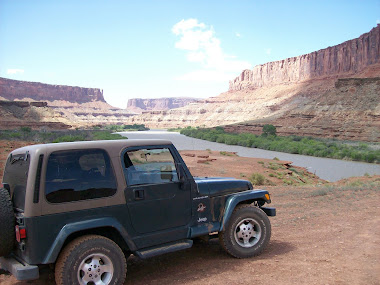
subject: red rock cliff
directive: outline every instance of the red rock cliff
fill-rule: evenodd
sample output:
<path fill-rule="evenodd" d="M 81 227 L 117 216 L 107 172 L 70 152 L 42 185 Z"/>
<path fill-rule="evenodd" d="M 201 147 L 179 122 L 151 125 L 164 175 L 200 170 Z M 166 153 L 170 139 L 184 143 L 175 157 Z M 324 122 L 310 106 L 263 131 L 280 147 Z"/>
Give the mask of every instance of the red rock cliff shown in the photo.
<path fill-rule="evenodd" d="M 198 99 L 192 98 L 164 98 L 148 99 L 134 98 L 128 100 L 127 109 L 129 109 L 137 111 L 148 111 L 163 110 L 167 110 L 171 109 L 178 108 L 188 105 L 188 104 L 196 101 Z"/>
<path fill-rule="evenodd" d="M 249 89 L 289 82 L 294 83 L 316 78 L 324 78 L 329 77 L 334 78 L 358 73 L 369 66 L 380 62 L 380 23 L 374 28 L 370 32 L 362 35 L 358 38 L 350 40 L 338 45 L 307 54 L 296 57 L 289 58 L 279 61 L 271 62 L 261 65 L 256 66 L 251 70 L 244 70 L 240 76 L 229 82 L 229 91 L 233 91 L 245 89 Z"/>
<path fill-rule="evenodd" d="M 0 97 L 13 101 L 14 99 L 21 100 L 27 98 L 37 101 L 47 101 L 62 100 L 74 103 L 103 102 L 105 103 L 102 90 L 95 88 L 87 88 L 58 85 L 52 85 L 35 82 L 30 82 L 7 79 L 0 77 Z"/>

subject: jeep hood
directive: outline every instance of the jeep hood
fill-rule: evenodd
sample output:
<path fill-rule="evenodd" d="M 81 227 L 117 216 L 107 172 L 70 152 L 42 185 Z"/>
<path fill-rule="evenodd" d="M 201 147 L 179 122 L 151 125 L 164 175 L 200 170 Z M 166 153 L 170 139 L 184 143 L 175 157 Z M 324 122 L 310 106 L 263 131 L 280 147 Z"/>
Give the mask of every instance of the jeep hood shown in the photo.
<path fill-rule="evenodd" d="M 233 178 L 217 178 L 199 177 L 194 178 L 197 185 L 200 195 L 212 197 L 216 196 L 220 196 L 253 189 L 252 184 L 248 181 L 244 180 L 240 180 Z"/>

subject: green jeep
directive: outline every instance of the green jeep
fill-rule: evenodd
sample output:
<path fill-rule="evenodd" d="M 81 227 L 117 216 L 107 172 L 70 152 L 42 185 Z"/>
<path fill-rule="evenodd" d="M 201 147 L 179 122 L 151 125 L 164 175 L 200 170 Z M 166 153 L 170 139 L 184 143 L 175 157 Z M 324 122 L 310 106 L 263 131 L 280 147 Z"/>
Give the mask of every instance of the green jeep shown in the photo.
<path fill-rule="evenodd" d="M 275 216 L 276 209 L 262 206 L 271 202 L 268 192 L 263 190 L 254 190 L 250 182 L 231 178 L 197 178 L 192 176 L 180 155 L 172 143 L 165 140 L 117 140 L 33 145 L 14 150 L 8 155 L 3 178 L 3 186 L 0 190 L 0 267 L 12 273 L 19 280 L 39 279 L 39 265 L 54 264 L 56 284 L 122 284 L 126 276 L 126 258 L 132 254 L 143 259 L 192 247 L 194 238 L 201 237 L 213 238 L 219 236 L 221 246 L 231 255 L 238 258 L 252 257 L 261 253 L 270 240 L 271 228 L 268 216 Z"/>

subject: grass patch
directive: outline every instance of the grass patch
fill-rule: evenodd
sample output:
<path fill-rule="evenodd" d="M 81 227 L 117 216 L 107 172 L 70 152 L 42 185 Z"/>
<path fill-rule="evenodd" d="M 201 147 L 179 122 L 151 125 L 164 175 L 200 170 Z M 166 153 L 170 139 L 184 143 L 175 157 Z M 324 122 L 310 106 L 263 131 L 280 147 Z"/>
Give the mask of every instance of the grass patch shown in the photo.
<path fill-rule="evenodd" d="M 325 189 L 315 189 L 317 190 L 313 190 L 310 194 L 310 197 L 324 196 L 328 194 L 328 191 Z"/>
<path fill-rule="evenodd" d="M 263 185 L 265 184 L 265 180 L 266 180 L 264 176 L 261 174 L 257 173 L 254 173 L 249 177 L 249 181 L 254 185 Z"/>
<path fill-rule="evenodd" d="M 3 140 L 30 141 L 38 143 L 51 143 L 68 142 L 81 141 L 102 140 L 106 140 L 125 139 L 127 138 L 117 134 L 113 134 L 108 130 L 73 130 L 53 131 L 37 130 L 25 129 L 24 127 L 18 130 L 0 130 L 0 139 Z"/>
<path fill-rule="evenodd" d="M 234 155 L 230 153 L 225 151 L 220 151 L 220 154 L 226 156 L 232 156 Z"/>
<path fill-rule="evenodd" d="M 135 124 L 131 125 L 114 125 L 98 126 L 102 129 L 107 130 L 114 132 L 134 131 L 145 131 L 150 129 L 143 124 Z"/>

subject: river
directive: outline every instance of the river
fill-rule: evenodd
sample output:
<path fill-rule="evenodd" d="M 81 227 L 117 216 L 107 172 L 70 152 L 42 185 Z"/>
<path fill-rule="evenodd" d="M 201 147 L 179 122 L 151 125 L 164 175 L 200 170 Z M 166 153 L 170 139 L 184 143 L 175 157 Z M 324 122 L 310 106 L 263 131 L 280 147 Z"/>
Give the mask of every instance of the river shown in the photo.
<path fill-rule="evenodd" d="M 176 132 L 158 131 L 153 130 L 149 131 L 123 132 L 118 133 L 131 139 L 166 139 L 172 141 L 178 150 L 203 150 L 208 149 L 218 151 L 222 151 L 237 152 L 238 156 L 272 159 L 276 157 L 282 160 L 293 162 L 293 165 L 304 167 L 310 172 L 314 173 L 321 178 L 333 182 L 345 178 L 356 176 L 362 176 L 366 174 L 371 175 L 380 175 L 380 165 L 367 163 L 315 157 L 293 154 L 237 146 L 229 145 L 187 137 Z"/>

